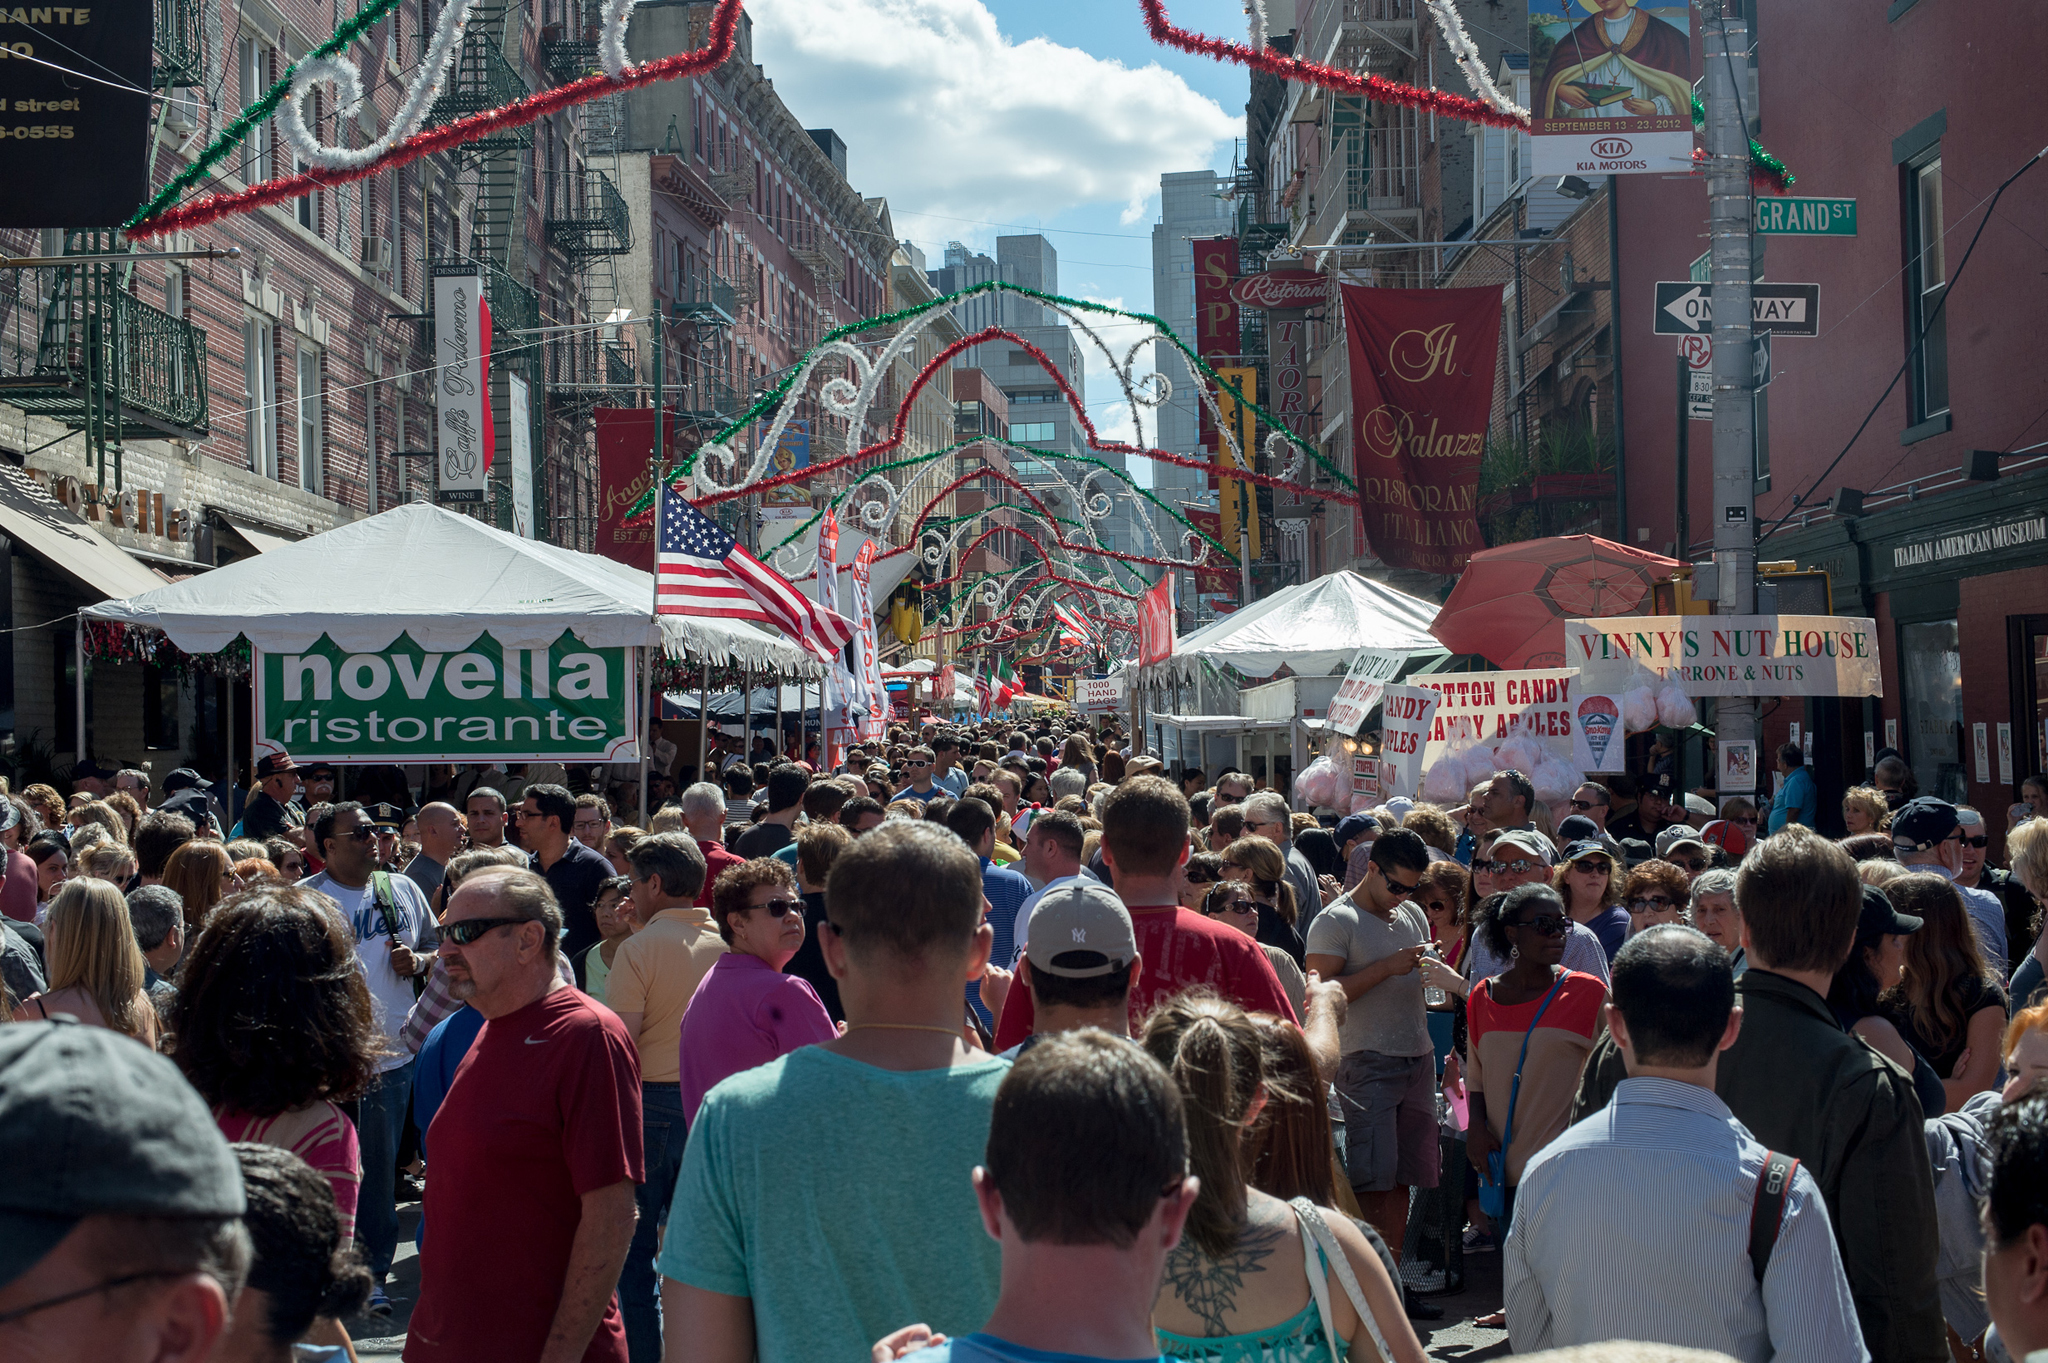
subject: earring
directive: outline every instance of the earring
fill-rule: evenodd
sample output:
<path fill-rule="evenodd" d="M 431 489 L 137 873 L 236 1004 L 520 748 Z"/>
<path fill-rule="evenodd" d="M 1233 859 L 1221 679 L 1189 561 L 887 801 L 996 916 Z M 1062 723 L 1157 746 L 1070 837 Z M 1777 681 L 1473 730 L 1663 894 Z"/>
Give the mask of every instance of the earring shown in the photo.
<path fill-rule="evenodd" d="M 1510 958 L 1511 962 L 1519 960 L 1519 946 L 1511 947 Z"/>

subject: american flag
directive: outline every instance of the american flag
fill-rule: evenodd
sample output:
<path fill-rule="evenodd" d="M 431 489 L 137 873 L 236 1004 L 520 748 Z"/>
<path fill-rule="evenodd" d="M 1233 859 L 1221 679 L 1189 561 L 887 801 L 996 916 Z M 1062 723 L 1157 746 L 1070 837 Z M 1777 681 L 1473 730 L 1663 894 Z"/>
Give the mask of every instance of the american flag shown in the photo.
<path fill-rule="evenodd" d="M 787 580 L 765 565 L 673 489 L 664 486 L 656 570 L 655 613 L 752 620 L 781 629 L 824 662 L 835 658 L 853 636 L 853 624 L 834 610 L 799 593 Z"/>

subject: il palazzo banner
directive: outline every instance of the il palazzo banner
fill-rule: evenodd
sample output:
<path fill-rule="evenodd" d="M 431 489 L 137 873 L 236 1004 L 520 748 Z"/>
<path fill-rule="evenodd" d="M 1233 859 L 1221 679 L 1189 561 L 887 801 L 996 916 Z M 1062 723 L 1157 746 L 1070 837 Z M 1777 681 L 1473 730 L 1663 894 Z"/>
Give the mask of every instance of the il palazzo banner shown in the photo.
<path fill-rule="evenodd" d="M 1390 566 L 1447 574 L 1459 572 L 1470 554 L 1483 546 L 1475 514 L 1476 492 L 1491 408 L 1502 315 L 1501 289 L 1396 290 L 1345 285 L 1342 292 L 1350 362 L 1354 460 L 1365 533 L 1373 552 Z"/>

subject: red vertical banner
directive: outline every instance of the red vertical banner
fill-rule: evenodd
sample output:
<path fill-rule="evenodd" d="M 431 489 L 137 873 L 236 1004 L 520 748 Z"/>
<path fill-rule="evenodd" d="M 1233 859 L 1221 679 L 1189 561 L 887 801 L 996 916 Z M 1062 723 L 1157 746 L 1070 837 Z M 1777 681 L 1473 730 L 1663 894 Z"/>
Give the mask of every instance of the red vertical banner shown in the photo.
<path fill-rule="evenodd" d="M 1139 602 L 1139 663 L 1147 666 L 1164 661 L 1172 656 L 1175 642 L 1175 628 L 1173 590 L 1173 575 L 1170 569 L 1153 588 L 1144 593 Z"/>
<path fill-rule="evenodd" d="M 1198 355 L 1213 367 L 1235 363 L 1241 351 L 1239 303 L 1231 292 L 1238 270 L 1238 243 L 1235 237 L 1192 239 L 1194 280 L 1195 346 Z M 1215 426 L 1206 404 L 1200 408 L 1201 443 L 1206 451 L 1215 447 Z"/>
<path fill-rule="evenodd" d="M 1204 565 L 1193 570 L 1194 588 L 1198 594 L 1209 595 L 1221 594 L 1235 597 L 1241 584 L 1241 570 L 1214 547 L 1210 545 Z M 1184 512 L 1195 527 L 1219 543 L 1229 546 L 1232 539 L 1224 536 L 1219 511 L 1191 507 Z"/>
<path fill-rule="evenodd" d="M 1349 357 L 1355 471 L 1365 535 L 1375 555 L 1393 567 L 1454 574 L 1483 543 L 1475 513 L 1477 483 L 1488 431 L 1502 316 L 1500 288 L 1401 290 L 1344 285 L 1342 291 Z"/>
<path fill-rule="evenodd" d="M 626 511 L 647 493 L 651 480 L 654 419 L 653 408 L 599 408 L 594 411 L 599 464 L 599 508 L 594 552 L 648 573 L 654 570 L 655 519 L 650 515 L 643 525 L 628 527 L 622 524 Z"/>

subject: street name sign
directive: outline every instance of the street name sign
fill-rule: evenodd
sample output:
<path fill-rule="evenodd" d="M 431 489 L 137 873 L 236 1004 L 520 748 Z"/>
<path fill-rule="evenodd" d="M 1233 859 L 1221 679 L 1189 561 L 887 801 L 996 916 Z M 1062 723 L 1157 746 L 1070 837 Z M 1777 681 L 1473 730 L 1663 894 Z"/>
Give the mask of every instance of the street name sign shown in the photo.
<path fill-rule="evenodd" d="M 1765 197 L 1755 199 L 1753 231 L 1766 235 L 1821 236 L 1857 236 L 1857 200 L 1853 198 Z"/>

